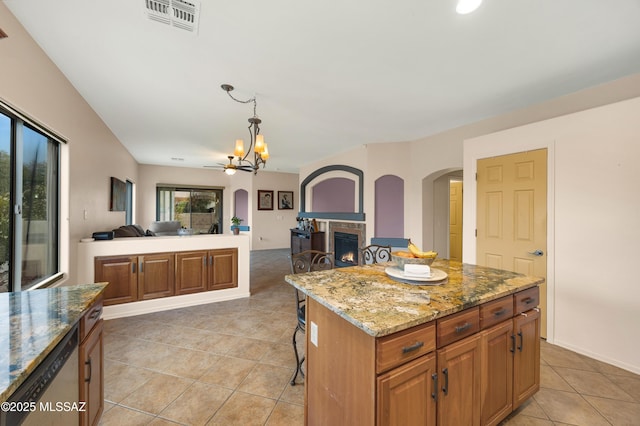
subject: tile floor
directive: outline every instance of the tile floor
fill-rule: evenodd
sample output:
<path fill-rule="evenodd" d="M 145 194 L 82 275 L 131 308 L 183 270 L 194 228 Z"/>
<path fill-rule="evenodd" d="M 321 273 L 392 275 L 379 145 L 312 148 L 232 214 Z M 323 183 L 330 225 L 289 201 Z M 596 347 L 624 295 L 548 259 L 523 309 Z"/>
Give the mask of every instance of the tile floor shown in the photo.
<path fill-rule="evenodd" d="M 290 341 L 295 322 L 292 289 L 281 277 L 288 272 L 287 250 L 264 250 L 251 253 L 251 298 L 107 321 L 105 325 L 105 411 L 101 420 L 101 425 L 282 425 L 291 426 L 303 424 L 303 385 L 289 386 L 295 363 Z M 504 425 L 640 425 L 640 376 L 543 342 L 541 346 L 541 390 L 514 414 L 504 421 Z"/>

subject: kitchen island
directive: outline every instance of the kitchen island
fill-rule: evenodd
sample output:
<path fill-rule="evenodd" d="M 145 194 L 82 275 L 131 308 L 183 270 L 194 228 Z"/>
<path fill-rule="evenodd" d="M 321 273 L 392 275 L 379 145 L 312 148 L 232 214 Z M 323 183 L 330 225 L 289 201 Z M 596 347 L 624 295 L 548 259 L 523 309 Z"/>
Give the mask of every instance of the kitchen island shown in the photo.
<path fill-rule="evenodd" d="M 10 401 L 22 384 L 47 360 L 47 356 L 71 333 L 77 333 L 75 340 L 82 346 L 75 353 L 82 357 L 84 354 L 82 345 L 94 337 L 98 339 L 100 352 L 91 352 L 87 356 L 94 356 L 93 368 L 101 368 L 101 359 L 97 359 L 94 355 L 102 356 L 101 300 L 106 284 L 97 283 L 84 285 L 68 286 L 0 294 L 0 372 L 0 402 Z M 100 376 L 94 371 L 93 379 L 85 382 L 82 371 L 78 377 L 77 367 L 75 372 L 76 386 L 75 393 L 81 397 L 85 396 L 83 386 L 98 386 L 102 397 Z M 77 359 L 70 359 L 76 366 L 84 364 Z M 98 348 L 97 344 L 86 347 L 91 350 Z M 88 371 L 91 366 L 80 369 Z"/>
<path fill-rule="evenodd" d="M 305 424 L 405 424 L 459 425 L 470 424 L 496 424 L 539 389 L 539 337 L 538 286 L 544 279 L 485 267 L 438 260 L 431 266 L 447 273 L 447 279 L 437 285 L 413 285 L 394 280 L 384 272 L 391 264 L 358 266 L 286 276 L 285 280 L 307 295 L 306 326 Z"/>

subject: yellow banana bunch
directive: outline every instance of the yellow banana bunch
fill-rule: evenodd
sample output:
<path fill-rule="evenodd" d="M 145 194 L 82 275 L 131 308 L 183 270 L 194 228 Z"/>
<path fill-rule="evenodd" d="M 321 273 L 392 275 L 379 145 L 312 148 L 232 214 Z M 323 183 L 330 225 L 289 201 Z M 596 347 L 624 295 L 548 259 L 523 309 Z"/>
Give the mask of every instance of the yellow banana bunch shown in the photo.
<path fill-rule="evenodd" d="M 416 257 L 421 258 L 434 258 L 437 256 L 437 252 L 433 251 L 428 251 L 426 252 L 422 251 L 414 244 L 413 244 L 410 239 L 408 243 L 408 248 L 411 253 Z"/>

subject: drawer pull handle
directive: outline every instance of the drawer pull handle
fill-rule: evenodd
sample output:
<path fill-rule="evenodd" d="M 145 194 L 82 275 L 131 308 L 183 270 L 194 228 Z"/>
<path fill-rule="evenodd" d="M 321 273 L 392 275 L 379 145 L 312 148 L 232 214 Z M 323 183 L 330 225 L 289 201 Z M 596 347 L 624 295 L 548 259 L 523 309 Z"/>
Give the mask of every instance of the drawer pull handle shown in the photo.
<path fill-rule="evenodd" d="M 89 374 L 87 378 L 85 378 L 85 382 L 88 383 L 90 383 L 92 378 L 92 361 L 90 356 L 86 362 L 85 360 L 85 365 L 89 367 Z"/>
<path fill-rule="evenodd" d="M 448 384 L 449 380 L 448 373 L 448 369 L 446 368 L 445 367 L 442 371 L 445 378 L 445 383 L 443 388 L 442 389 L 444 395 L 448 395 Z"/>
<path fill-rule="evenodd" d="M 403 354 L 405 354 L 411 352 L 420 348 L 424 346 L 424 342 L 420 341 L 410 346 L 404 347 L 402 349 Z"/>
<path fill-rule="evenodd" d="M 438 387 L 438 375 L 439 374 L 436 373 L 432 374 L 433 387 L 432 398 L 435 400 L 433 401 L 437 401 Z"/>
<path fill-rule="evenodd" d="M 518 349 L 521 353 L 523 350 L 523 335 L 522 331 L 521 331 L 517 333 L 520 338 L 520 346 L 518 346 Z"/>
<path fill-rule="evenodd" d="M 102 307 L 101 307 L 92 311 L 90 315 L 89 314 L 89 319 L 93 320 L 94 319 L 98 318 L 101 314 L 102 310 Z"/>
<path fill-rule="evenodd" d="M 468 322 L 467 321 L 464 325 L 455 327 L 455 332 L 457 333 L 461 333 L 471 328 L 472 324 Z"/>
<path fill-rule="evenodd" d="M 512 345 L 510 349 L 510 352 L 515 353 L 516 341 L 516 336 L 513 334 L 510 336 L 512 340 Z"/>
<path fill-rule="evenodd" d="M 527 305 L 532 303 L 534 302 L 534 298 L 530 297 L 528 297 L 524 299 L 523 298 L 522 302 Z"/>
<path fill-rule="evenodd" d="M 493 313 L 493 314 L 495 317 L 499 317 L 505 314 L 508 311 L 504 308 L 501 308 Z"/>

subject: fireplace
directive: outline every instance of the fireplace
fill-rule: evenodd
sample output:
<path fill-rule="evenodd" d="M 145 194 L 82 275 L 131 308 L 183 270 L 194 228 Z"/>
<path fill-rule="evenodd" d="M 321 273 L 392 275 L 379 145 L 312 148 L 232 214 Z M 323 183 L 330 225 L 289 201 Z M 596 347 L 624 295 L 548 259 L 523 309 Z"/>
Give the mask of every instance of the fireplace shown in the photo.
<path fill-rule="evenodd" d="M 335 267 L 343 267 L 358 265 L 358 235 L 352 233 L 336 232 L 334 234 L 334 241 Z"/>
<path fill-rule="evenodd" d="M 365 223 L 343 222 L 331 221 L 329 224 L 329 239 L 328 237 L 329 251 L 334 252 L 334 259 L 335 267 L 343 267 L 359 265 L 359 248 L 362 247 L 365 240 Z"/>

